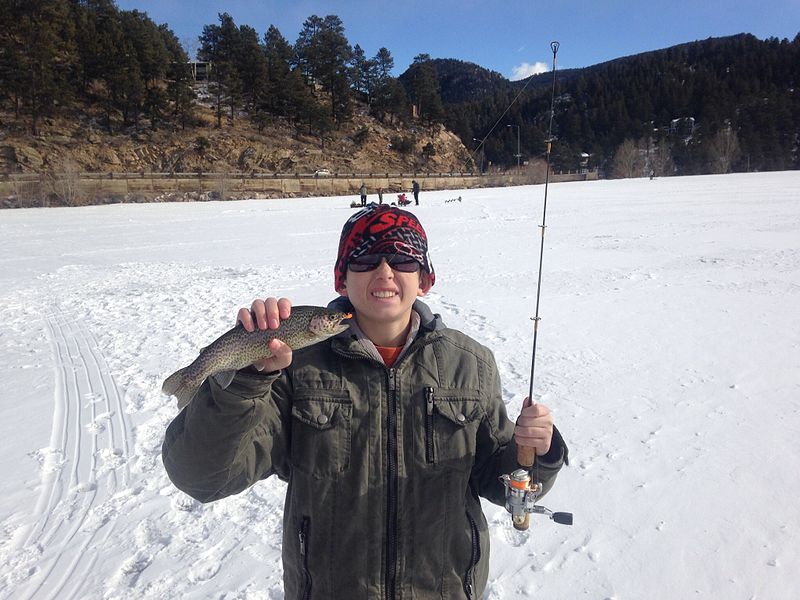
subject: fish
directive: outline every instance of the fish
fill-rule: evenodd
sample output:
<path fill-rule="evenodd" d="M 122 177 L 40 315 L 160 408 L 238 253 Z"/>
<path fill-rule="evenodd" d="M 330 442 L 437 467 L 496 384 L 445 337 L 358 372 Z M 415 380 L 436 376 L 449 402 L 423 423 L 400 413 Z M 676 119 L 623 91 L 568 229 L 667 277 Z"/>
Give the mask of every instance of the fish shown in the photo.
<path fill-rule="evenodd" d="M 272 339 L 280 339 L 295 350 L 321 342 L 347 329 L 350 324 L 341 322 L 352 317 L 350 313 L 332 311 L 326 308 L 314 306 L 296 306 L 291 309 L 290 318 L 282 320 L 278 329 L 256 330 L 250 333 L 239 323 L 202 350 L 197 358 L 189 365 L 173 373 L 163 382 L 162 391 L 165 395 L 177 397 L 179 410 L 190 403 L 204 381 L 210 376 L 226 372 L 233 372 L 246 367 L 261 359 L 268 358 L 273 355 L 268 345 Z"/>

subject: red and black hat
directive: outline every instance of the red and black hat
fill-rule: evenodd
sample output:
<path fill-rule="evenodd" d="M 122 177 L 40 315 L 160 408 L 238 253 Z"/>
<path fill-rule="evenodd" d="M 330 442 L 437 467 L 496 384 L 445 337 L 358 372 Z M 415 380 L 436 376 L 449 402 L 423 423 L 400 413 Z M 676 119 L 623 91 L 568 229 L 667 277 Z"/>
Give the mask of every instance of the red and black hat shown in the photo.
<path fill-rule="evenodd" d="M 431 286 L 435 280 L 434 270 L 428 254 L 427 236 L 422 226 L 412 213 L 390 205 L 373 203 L 353 215 L 345 224 L 341 234 L 337 258 L 334 269 L 336 291 L 342 289 L 346 276 L 348 262 L 354 258 L 369 254 L 398 254 L 407 256 L 417 260 L 429 275 Z"/>

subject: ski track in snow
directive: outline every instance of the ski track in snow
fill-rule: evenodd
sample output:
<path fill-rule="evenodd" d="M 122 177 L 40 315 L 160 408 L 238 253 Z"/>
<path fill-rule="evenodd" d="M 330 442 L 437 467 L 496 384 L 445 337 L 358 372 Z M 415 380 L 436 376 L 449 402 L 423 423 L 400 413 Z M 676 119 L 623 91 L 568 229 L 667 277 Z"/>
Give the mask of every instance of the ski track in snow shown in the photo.
<path fill-rule="evenodd" d="M 551 408 L 571 447 L 571 464 L 543 505 L 576 513 L 571 529 L 534 516 L 529 532 L 514 531 L 503 508 L 484 503 L 492 539 L 490 579 L 484 600 L 581 597 L 620 600 L 683 598 L 793 599 L 790 566 L 800 560 L 794 499 L 800 414 L 798 373 L 800 276 L 799 176 L 788 174 L 554 185 L 547 236 L 535 397 Z M 332 297 L 330 259 L 346 211 L 334 199 L 101 207 L 69 210 L 0 212 L 1 279 L 12 283 L 0 296 L 2 370 L 12 389 L 26 390 L 49 410 L 28 417 L 50 424 L 25 446 L 26 472 L 0 520 L 0 599 L 283 599 L 280 551 L 285 484 L 271 478 L 234 497 L 203 506 L 173 487 L 161 466 L 160 445 L 176 406 L 159 392 L 164 377 L 193 360 L 199 349 L 233 325 L 237 309 L 257 297 L 279 293 L 301 304 L 324 304 Z M 448 324 L 469 334 L 494 351 L 509 415 L 513 420 L 528 390 L 539 235 L 539 186 L 512 190 L 470 190 L 459 205 L 442 203 L 453 192 L 427 193 L 419 213 L 430 235 L 437 282 L 426 301 Z"/>
<path fill-rule="evenodd" d="M 80 598 L 79 589 L 98 559 L 97 546 L 108 541 L 114 529 L 113 522 L 103 516 L 103 505 L 120 490 L 128 487 L 130 482 L 129 459 L 132 433 L 126 421 L 121 392 L 97 346 L 97 341 L 80 320 L 59 309 L 47 311 L 46 322 L 54 358 L 56 386 L 53 402 L 51 444 L 42 450 L 41 488 L 33 513 L 35 518 L 26 537 L 22 535 L 16 549 L 35 547 L 42 550 L 42 557 L 25 591 L 18 594 L 19 598 Z"/>

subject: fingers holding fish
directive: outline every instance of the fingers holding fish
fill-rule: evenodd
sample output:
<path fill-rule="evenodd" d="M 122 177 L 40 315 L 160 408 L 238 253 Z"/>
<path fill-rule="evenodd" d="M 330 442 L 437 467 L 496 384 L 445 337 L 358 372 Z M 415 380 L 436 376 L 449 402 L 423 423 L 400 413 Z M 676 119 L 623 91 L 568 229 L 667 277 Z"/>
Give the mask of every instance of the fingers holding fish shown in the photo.
<path fill-rule="evenodd" d="M 285 369 L 292 361 L 292 351 L 323 341 L 346 330 L 350 324 L 345 322 L 353 316 L 349 313 L 315 306 L 292 306 L 288 299 L 269 298 L 254 302 L 250 309 L 244 308 L 239 311 L 237 318 L 241 325 L 233 328 L 206 346 L 192 363 L 169 376 L 162 385 L 163 393 L 177 396 L 179 409 L 189 403 L 207 377 L 225 372 L 237 371 L 253 365 L 269 372 Z M 278 321 L 278 327 L 271 327 L 273 319 Z"/>
<path fill-rule="evenodd" d="M 237 321 L 241 323 L 247 332 L 251 332 L 256 330 L 277 329 L 280 327 L 280 322 L 289 318 L 291 314 L 291 301 L 285 298 L 268 297 L 264 300 L 258 299 L 254 300 L 249 310 L 245 308 L 241 308 L 237 315 Z"/>
<path fill-rule="evenodd" d="M 249 332 L 252 332 L 256 330 L 257 325 L 254 318 L 254 312 L 250 309 L 242 307 L 244 308 L 240 308 L 237 314 L 237 323 L 241 323 L 245 330 Z"/>
<path fill-rule="evenodd" d="M 271 357 L 260 360 L 253 364 L 258 370 L 270 372 L 280 370 L 289 366 L 292 361 L 292 349 L 288 344 L 277 338 L 270 341 L 268 346 L 272 354 Z"/>

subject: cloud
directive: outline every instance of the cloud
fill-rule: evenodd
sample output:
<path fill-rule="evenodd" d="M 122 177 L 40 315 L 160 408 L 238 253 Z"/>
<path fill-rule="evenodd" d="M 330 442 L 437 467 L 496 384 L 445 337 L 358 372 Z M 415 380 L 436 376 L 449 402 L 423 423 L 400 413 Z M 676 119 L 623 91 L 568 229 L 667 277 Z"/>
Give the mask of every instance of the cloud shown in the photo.
<path fill-rule="evenodd" d="M 513 81 L 524 79 L 532 75 L 544 73 L 548 71 L 549 69 L 547 64 L 543 62 L 537 62 L 532 64 L 525 62 L 513 68 L 510 79 Z"/>

